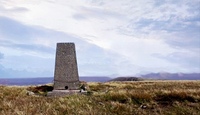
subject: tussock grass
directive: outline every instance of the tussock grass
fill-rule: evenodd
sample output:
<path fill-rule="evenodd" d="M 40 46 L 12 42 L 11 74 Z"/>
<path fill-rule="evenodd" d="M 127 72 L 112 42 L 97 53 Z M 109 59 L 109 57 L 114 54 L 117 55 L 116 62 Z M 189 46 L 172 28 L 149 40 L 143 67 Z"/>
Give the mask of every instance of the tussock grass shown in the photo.
<path fill-rule="evenodd" d="M 11 86 L 0 86 L 0 114 L 3 115 L 75 115 L 136 115 L 155 114 L 153 115 L 167 114 L 185 114 L 200 115 L 200 81 L 136 81 L 138 82 L 132 81 L 134 82 L 117 82 L 97 83 L 93 82 L 87 84 L 90 90 L 90 95 L 67 95 L 63 97 L 48 97 L 40 95 L 27 95 L 27 91 L 33 91 L 37 93 L 38 86 L 23 87 Z M 46 90 L 40 89 L 40 91 L 46 92 Z"/>

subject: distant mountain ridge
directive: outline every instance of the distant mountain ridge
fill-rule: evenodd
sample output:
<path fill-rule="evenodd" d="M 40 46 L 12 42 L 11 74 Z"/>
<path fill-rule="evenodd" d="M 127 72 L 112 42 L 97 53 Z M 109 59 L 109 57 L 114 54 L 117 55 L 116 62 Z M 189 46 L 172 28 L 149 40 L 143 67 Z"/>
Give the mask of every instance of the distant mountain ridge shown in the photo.
<path fill-rule="evenodd" d="M 110 77 L 102 76 L 80 76 L 80 81 L 93 82 L 105 82 L 110 80 L 111 78 Z"/>
<path fill-rule="evenodd" d="M 162 73 L 151 73 L 144 75 L 140 76 L 143 78 L 148 79 L 159 79 L 174 80 L 200 80 L 200 73 L 170 73 L 164 72 Z"/>
<path fill-rule="evenodd" d="M 108 81 L 139 81 L 151 79 L 160 80 L 200 80 L 200 73 L 173 73 L 161 72 L 159 73 L 151 73 L 144 75 L 139 76 L 141 77 L 132 77 L 128 76 L 130 77 L 124 77 L 126 76 L 114 78 Z"/>
<path fill-rule="evenodd" d="M 137 77 L 119 77 L 115 78 L 108 81 L 142 81 L 144 79 Z"/>
<path fill-rule="evenodd" d="M 55 78 L 51 77 L 38 77 L 36 78 L 0 78 L 0 85 L 38 85 L 42 84 L 53 83 L 53 79 Z M 110 80 L 111 78 L 103 76 L 80 76 L 80 81 L 93 82 L 105 82 Z"/>
<path fill-rule="evenodd" d="M 129 76 L 129 77 L 124 76 L 122 77 L 112 78 L 105 76 L 80 76 L 80 81 L 93 82 L 99 82 L 116 81 L 139 81 L 148 79 L 152 79 L 169 80 L 200 80 L 200 73 L 166 73 L 162 72 L 164 73 L 150 73 L 145 75 L 141 75 L 140 77 L 135 76 L 133 77 Z M 37 85 L 42 84 L 53 83 L 53 77 L 44 77 L 30 78 L 26 77 L 28 78 L 0 78 L 0 85 Z"/>

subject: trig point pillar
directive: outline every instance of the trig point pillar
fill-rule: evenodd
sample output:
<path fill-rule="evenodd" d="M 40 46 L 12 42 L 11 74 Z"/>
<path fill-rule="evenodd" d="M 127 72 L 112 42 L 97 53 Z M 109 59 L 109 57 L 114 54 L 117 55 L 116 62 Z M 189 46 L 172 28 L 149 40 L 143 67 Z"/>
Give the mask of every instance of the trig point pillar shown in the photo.
<path fill-rule="evenodd" d="M 73 43 L 57 43 L 56 56 L 55 70 L 54 75 L 54 90 L 77 90 L 79 87 L 79 79 L 77 63 L 76 57 L 75 44 Z"/>

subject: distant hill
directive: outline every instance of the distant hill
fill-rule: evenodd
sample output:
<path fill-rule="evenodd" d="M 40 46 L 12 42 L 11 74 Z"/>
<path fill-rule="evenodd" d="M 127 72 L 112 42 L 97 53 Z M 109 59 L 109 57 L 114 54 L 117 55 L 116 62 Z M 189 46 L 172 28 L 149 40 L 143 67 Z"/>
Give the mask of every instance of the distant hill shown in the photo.
<path fill-rule="evenodd" d="M 119 77 L 115 78 L 108 81 L 142 81 L 144 79 L 137 77 Z"/>
<path fill-rule="evenodd" d="M 165 72 L 167 73 L 152 73 L 140 76 L 143 78 L 146 79 L 159 79 L 174 80 L 200 80 L 200 73 L 169 73 Z"/>
<path fill-rule="evenodd" d="M 167 80 L 200 80 L 200 73 L 172 73 L 162 72 L 160 73 L 150 73 L 145 75 L 141 75 L 141 77 L 119 77 L 109 80 L 110 81 L 138 81 L 150 79 L 154 79 Z"/>

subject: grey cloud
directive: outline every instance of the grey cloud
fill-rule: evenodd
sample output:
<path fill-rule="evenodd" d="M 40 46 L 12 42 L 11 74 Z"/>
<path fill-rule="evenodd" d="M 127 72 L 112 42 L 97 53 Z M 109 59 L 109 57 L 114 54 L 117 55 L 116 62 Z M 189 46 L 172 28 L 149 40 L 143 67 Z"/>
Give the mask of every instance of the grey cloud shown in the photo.
<path fill-rule="evenodd" d="M 200 49 L 200 27 L 191 25 L 192 26 L 183 27 L 185 28 L 181 28 L 179 29 L 181 30 L 177 31 L 170 32 L 168 36 L 164 37 L 165 42 L 171 46 L 171 47 L 178 48 L 186 49 L 191 50 Z M 175 27 L 171 27 L 174 28 L 180 28 L 177 26 Z"/>
<path fill-rule="evenodd" d="M 16 21 L 6 17 L 0 17 L 0 34 L 1 38 L 14 39 L 20 40 L 23 41 L 27 39 L 30 39 L 31 35 L 35 34 L 37 34 L 33 32 L 35 29 L 31 27 L 27 26 L 24 25 L 19 22 Z"/>
<path fill-rule="evenodd" d="M 195 30 L 192 32 L 187 32 L 189 31 L 185 32 L 185 31 L 177 33 L 172 34 L 170 38 L 167 38 L 165 39 L 166 43 L 175 48 L 179 48 L 191 50 L 200 49 L 200 33 L 196 30 L 195 32 Z"/>
<path fill-rule="evenodd" d="M 79 20 L 83 20 L 87 19 L 86 16 L 85 16 L 81 14 L 74 14 L 73 17 L 74 19 Z"/>
<path fill-rule="evenodd" d="M 104 1 L 105 0 L 91 0 L 91 3 L 96 5 L 100 5 L 101 6 L 105 4 Z"/>
<path fill-rule="evenodd" d="M 5 48 L 14 49 L 22 51 L 34 51 L 38 52 L 54 54 L 55 52 L 56 43 L 59 42 L 75 42 L 79 67 L 80 74 L 84 75 L 88 75 L 87 73 L 93 74 L 98 73 L 103 75 L 110 73 L 117 73 L 116 68 L 112 66 L 109 65 L 111 65 L 117 61 L 120 57 L 120 55 L 116 54 L 112 54 L 108 51 L 102 48 L 81 39 L 81 37 L 62 32 L 49 29 L 41 27 L 25 25 L 17 21 L 4 17 L 0 17 L 0 46 Z M 54 55 L 49 55 L 53 57 L 48 57 L 48 62 L 45 57 L 45 61 L 41 59 L 40 56 L 33 57 L 27 53 L 23 55 L 21 53 L 19 58 L 19 55 L 18 57 L 14 55 L 10 56 L 8 55 L 5 60 L 6 60 L 3 66 L 4 66 L 16 69 L 28 71 L 31 71 L 31 68 L 40 68 L 41 72 L 44 68 L 49 68 L 49 67 L 53 68 L 54 62 Z M 39 44 L 35 44 L 34 40 L 36 39 L 34 38 L 39 38 L 47 40 L 54 41 L 55 46 L 47 47 L 45 45 Z M 13 72 L 19 73 L 19 75 L 24 72 L 18 71 L 10 71 L 10 72 L 6 70 L 5 74 L 8 73 L 7 75 L 11 77 L 15 76 Z M 113 59 L 113 57 L 117 57 L 117 59 Z M 47 75 L 47 73 L 46 73 L 42 76 Z M 16 65 L 20 65 L 20 67 L 18 66 L 14 66 Z M 6 52 L 4 52 L 5 54 L 6 56 Z M 96 70 L 100 71 L 96 72 Z M 109 71 L 112 70 L 112 72 Z M 42 67 L 40 66 L 43 65 Z M 4 70 L 6 69 L 1 69 Z"/>
<path fill-rule="evenodd" d="M 64 32 L 57 31 L 55 30 L 49 29 L 39 26 L 32 26 L 23 24 L 18 21 L 12 19 L 7 17 L 4 17 L 0 16 L 0 35 L 1 39 L 7 38 L 4 40 L 20 41 L 21 43 L 31 41 L 38 37 L 42 39 L 46 38 L 51 39 L 55 39 L 59 41 L 61 38 L 65 38 L 67 42 L 68 41 L 82 41 L 79 38 L 74 35 L 64 33 Z"/>
<path fill-rule="evenodd" d="M 13 12 L 24 12 L 29 11 L 27 8 L 23 7 L 13 7 L 15 8 L 8 9 L 6 10 Z"/>
<path fill-rule="evenodd" d="M 25 25 L 19 22 L 9 18 L 5 17 L 0 17 L 0 45 L 4 47 L 15 48 L 22 50 L 33 50 L 43 52 L 47 52 L 51 53 L 55 51 L 55 48 L 49 47 L 42 45 L 42 43 L 38 44 L 36 44 L 34 42 L 35 38 L 48 39 L 51 41 L 52 40 L 60 41 L 75 42 L 80 42 L 80 43 L 84 42 L 77 37 L 73 35 L 68 34 L 61 32 L 49 29 L 44 28 L 42 27 Z"/>
<path fill-rule="evenodd" d="M 51 53 L 55 52 L 55 49 L 51 47 L 43 46 L 45 45 L 33 44 L 19 43 L 15 43 L 11 41 L 1 40 L 0 41 L 0 45 L 4 47 L 16 49 L 28 51 L 33 51 L 42 52 Z"/>
<path fill-rule="evenodd" d="M 199 1 L 197 0 L 190 1 L 174 0 L 161 1 L 155 0 L 151 2 L 155 4 L 154 5 L 148 4 L 152 7 L 146 9 L 142 9 L 140 10 L 144 10 L 141 15 L 137 20 L 135 19 L 131 19 L 130 23 L 128 24 L 127 29 L 132 30 L 136 29 L 137 30 L 141 30 L 142 32 L 142 29 L 148 27 L 149 29 L 149 31 L 154 30 L 164 30 L 168 32 L 179 31 L 181 31 L 191 27 L 191 25 L 193 29 L 200 21 L 199 16 L 200 18 L 199 5 Z M 137 10 L 133 8 L 132 11 Z M 152 11 L 147 11 L 150 10 Z"/>
<path fill-rule="evenodd" d="M 18 7 L 6 8 L 2 5 L 0 3 L 0 13 L 6 13 L 4 12 L 11 13 L 15 13 L 22 12 L 26 12 L 30 10 L 24 7 Z M 2 4 L 3 4 L 3 3 L 2 2 Z"/>
<path fill-rule="evenodd" d="M 190 50 L 193 49 L 200 48 L 200 26 L 198 25 L 200 22 L 200 14 L 198 5 L 196 4 L 200 3 L 196 1 L 192 2 L 189 1 L 185 3 L 185 2 L 179 0 L 177 1 L 167 1 L 169 2 L 163 1 L 155 2 L 155 9 L 160 9 L 160 6 L 165 5 L 167 6 L 171 4 L 178 6 L 179 3 L 180 5 L 180 9 L 174 7 L 171 8 L 171 10 L 165 12 L 165 11 L 162 13 L 167 15 L 162 15 L 167 17 L 162 20 L 156 19 L 147 16 L 150 14 L 147 14 L 146 18 L 145 16 L 136 21 L 132 19 L 126 28 L 120 28 L 120 33 L 131 36 L 133 36 L 138 33 L 140 33 L 140 35 L 144 35 L 147 36 L 153 34 L 151 33 L 157 34 L 160 36 L 159 38 L 164 40 L 166 43 L 172 47 L 187 49 L 189 48 Z M 186 5 L 185 8 L 187 5 L 187 9 L 181 8 L 182 5 Z M 153 12 L 149 13 L 153 15 Z M 136 37 L 140 38 L 142 37 L 138 36 Z M 183 12 L 177 13 L 180 11 L 179 10 Z M 173 9 L 173 8 L 175 8 L 177 9 Z"/>

